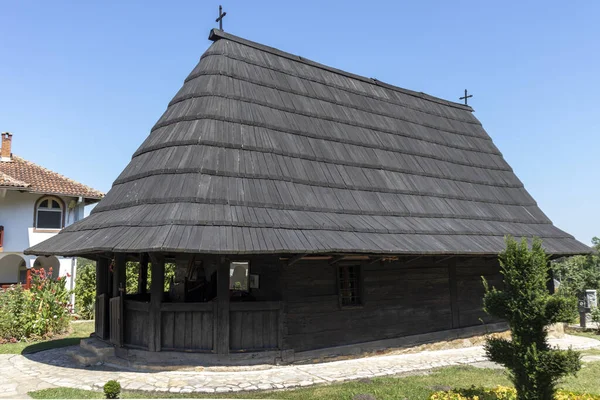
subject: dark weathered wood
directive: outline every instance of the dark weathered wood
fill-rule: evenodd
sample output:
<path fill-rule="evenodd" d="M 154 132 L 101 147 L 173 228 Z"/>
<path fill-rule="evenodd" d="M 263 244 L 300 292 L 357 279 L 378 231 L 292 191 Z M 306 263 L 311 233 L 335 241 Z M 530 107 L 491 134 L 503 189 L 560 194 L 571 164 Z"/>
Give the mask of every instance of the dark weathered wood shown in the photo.
<path fill-rule="evenodd" d="M 260 302 L 234 302 L 230 303 L 230 309 L 233 313 L 233 311 L 241 311 L 239 312 L 247 311 L 251 312 L 258 311 L 271 311 L 280 310 L 281 306 L 281 302 L 277 301 L 262 301 Z"/>
<path fill-rule="evenodd" d="M 326 260 L 310 262 L 303 260 L 286 270 L 284 276 L 286 308 L 284 325 L 286 332 L 283 344 L 284 348 L 292 348 L 298 351 L 412 335 L 433 331 L 452 329 L 452 312 L 450 306 L 449 279 L 448 270 L 445 265 L 436 264 L 433 259 L 422 258 L 414 260 L 407 266 L 404 260 L 380 264 L 361 264 L 361 280 L 364 303 L 361 307 L 342 308 L 338 306 L 336 266 L 331 266 Z"/>
<path fill-rule="evenodd" d="M 123 305 L 122 296 L 118 296 L 110 299 L 110 341 L 111 343 L 120 347 L 123 346 Z"/>
<path fill-rule="evenodd" d="M 102 339 L 108 339 L 109 317 L 109 313 L 107 308 L 108 300 L 108 294 L 101 294 L 98 296 L 96 296 L 95 313 L 95 332 L 96 336 Z"/>
<path fill-rule="evenodd" d="M 271 350 L 280 348 L 282 338 L 280 338 L 281 326 L 280 327 L 281 304 L 273 302 L 269 307 L 237 307 L 233 309 L 234 304 L 239 305 L 235 303 L 231 303 L 232 309 L 230 315 L 230 347 L 232 351 L 258 351 Z M 247 303 L 247 305 L 257 305 L 261 303 Z"/>
<path fill-rule="evenodd" d="M 109 290 L 109 269 L 110 259 L 99 257 L 96 263 L 96 295 L 97 293 L 96 302 L 97 313 L 96 318 L 96 335 L 102 339 L 107 339 L 109 335 L 109 321 L 108 304 L 109 298 L 108 294 Z"/>
<path fill-rule="evenodd" d="M 186 287 L 185 286 L 186 282 L 186 278 L 190 260 L 189 256 L 185 254 L 177 254 L 175 261 L 174 291 L 174 297 L 172 301 L 177 302 L 185 302 Z"/>
<path fill-rule="evenodd" d="M 149 303 L 135 301 L 129 300 L 125 300 L 124 305 L 124 319 L 126 323 L 124 335 L 124 344 L 128 346 L 133 346 L 137 348 L 148 349 L 148 326 L 147 328 L 149 313 L 148 315 Z"/>
<path fill-rule="evenodd" d="M 217 269 L 217 339 L 216 346 L 218 354 L 228 354 L 230 349 L 230 326 L 230 296 L 229 289 L 230 271 L 229 273 L 230 266 L 226 259 L 221 258 L 218 262 Z"/>
<path fill-rule="evenodd" d="M 451 304 L 452 320 L 452 327 L 457 329 L 460 325 L 460 311 L 458 299 L 458 294 L 456 272 L 456 260 L 450 260 L 450 264 L 448 268 L 449 278 L 449 287 Z"/>
<path fill-rule="evenodd" d="M 211 312 L 212 314 L 213 308 L 213 304 L 209 302 L 203 303 L 161 303 L 161 311 L 168 312 L 166 311 L 175 312 Z"/>
<path fill-rule="evenodd" d="M 287 266 L 291 266 L 293 265 L 302 259 L 307 254 L 298 254 L 294 256 L 287 260 Z"/>
<path fill-rule="evenodd" d="M 164 292 L 164 279 L 165 263 L 164 258 L 160 255 L 150 254 L 152 265 L 151 271 L 152 275 L 151 284 L 151 296 L 149 314 L 149 328 L 148 333 L 149 337 L 148 344 L 149 351 L 161 351 L 161 335 L 162 331 L 161 326 L 161 305 Z"/>
<path fill-rule="evenodd" d="M 147 293 L 148 271 L 149 259 L 147 253 L 143 253 L 140 255 L 139 268 L 138 293 L 145 294 Z"/>
<path fill-rule="evenodd" d="M 112 297 L 118 296 L 120 292 L 120 287 L 124 291 L 126 288 L 126 255 L 117 253 L 114 258 L 113 265 L 113 280 Z"/>

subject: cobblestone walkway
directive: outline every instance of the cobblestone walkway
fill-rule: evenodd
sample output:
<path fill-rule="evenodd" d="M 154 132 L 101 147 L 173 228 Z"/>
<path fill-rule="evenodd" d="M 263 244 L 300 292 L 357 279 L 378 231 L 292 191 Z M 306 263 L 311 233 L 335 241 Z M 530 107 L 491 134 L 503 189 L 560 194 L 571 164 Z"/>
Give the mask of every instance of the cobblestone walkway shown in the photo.
<path fill-rule="evenodd" d="M 186 393 L 194 392 L 207 393 L 291 388 L 311 385 L 410 372 L 452 365 L 477 363 L 485 360 L 483 347 L 470 347 L 460 349 L 429 351 L 411 354 L 387 355 L 317 364 L 286 366 L 272 366 L 240 371 L 186 371 L 136 372 L 120 371 L 97 368 L 77 368 L 65 353 L 68 348 L 50 350 L 27 356 L 15 355 L 0 355 L 0 398 L 26 398 L 26 392 L 45 388 L 64 387 L 87 389 L 100 389 L 107 380 L 114 379 L 118 380 L 124 389 L 161 392 Z M 583 337 L 568 335 L 561 339 L 551 339 L 551 343 L 562 348 L 572 347 L 578 349 L 600 347 L 600 341 Z"/>

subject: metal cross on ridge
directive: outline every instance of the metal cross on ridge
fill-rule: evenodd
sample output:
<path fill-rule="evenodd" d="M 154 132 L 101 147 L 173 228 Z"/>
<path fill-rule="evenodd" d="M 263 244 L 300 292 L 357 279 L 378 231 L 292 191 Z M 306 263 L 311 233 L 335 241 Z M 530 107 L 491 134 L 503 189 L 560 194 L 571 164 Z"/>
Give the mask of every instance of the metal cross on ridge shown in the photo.
<path fill-rule="evenodd" d="M 465 89 L 464 93 L 465 93 L 464 97 L 460 97 L 459 99 L 461 100 L 465 99 L 464 100 L 465 105 L 468 105 L 467 101 L 469 97 L 470 98 L 474 96 L 472 95 L 467 95 L 467 89 Z"/>
<path fill-rule="evenodd" d="M 219 22 L 219 29 L 222 30 L 223 30 L 223 19 L 226 15 L 226 12 L 223 13 L 222 11 L 222 7 L 220 4 L 219 9 L 219 16 L 215 21 L 215 22 Z"/>

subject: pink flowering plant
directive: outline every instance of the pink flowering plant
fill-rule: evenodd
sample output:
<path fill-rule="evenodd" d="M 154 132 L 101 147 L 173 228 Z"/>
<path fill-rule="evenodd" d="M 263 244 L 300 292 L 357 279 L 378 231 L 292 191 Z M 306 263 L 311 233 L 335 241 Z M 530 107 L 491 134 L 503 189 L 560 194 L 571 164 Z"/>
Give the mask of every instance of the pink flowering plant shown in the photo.
<path fill-rule="evenodd" d="M 47 273 L 45 269 L 31 269 L 31 286 L 29 290 L 24 289 L 20 284 L 0 292 L 0 340 L 7 341 L 15 341 L 25 339 L 47 338 L 65 332 L 69 325 L 71 309 L 69 302 L 69 293 L 66 288 L 64 277 L 52 278 L 52 267 Z"/>

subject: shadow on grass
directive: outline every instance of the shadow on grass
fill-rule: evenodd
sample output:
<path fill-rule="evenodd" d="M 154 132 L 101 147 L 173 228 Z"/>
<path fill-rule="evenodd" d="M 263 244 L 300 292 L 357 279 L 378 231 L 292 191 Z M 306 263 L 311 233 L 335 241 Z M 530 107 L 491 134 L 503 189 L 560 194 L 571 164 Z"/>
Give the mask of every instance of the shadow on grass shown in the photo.
<path fill-rule="evenodd" d="M 46 350 L 77 345 L 79 345 L 81 339 L 83 339 L 86 337 L 73 337 L 71 338 L 65 338 L 35 343 L 24 348 L 21 352 L 22 355 L 31 354 Z"/>

